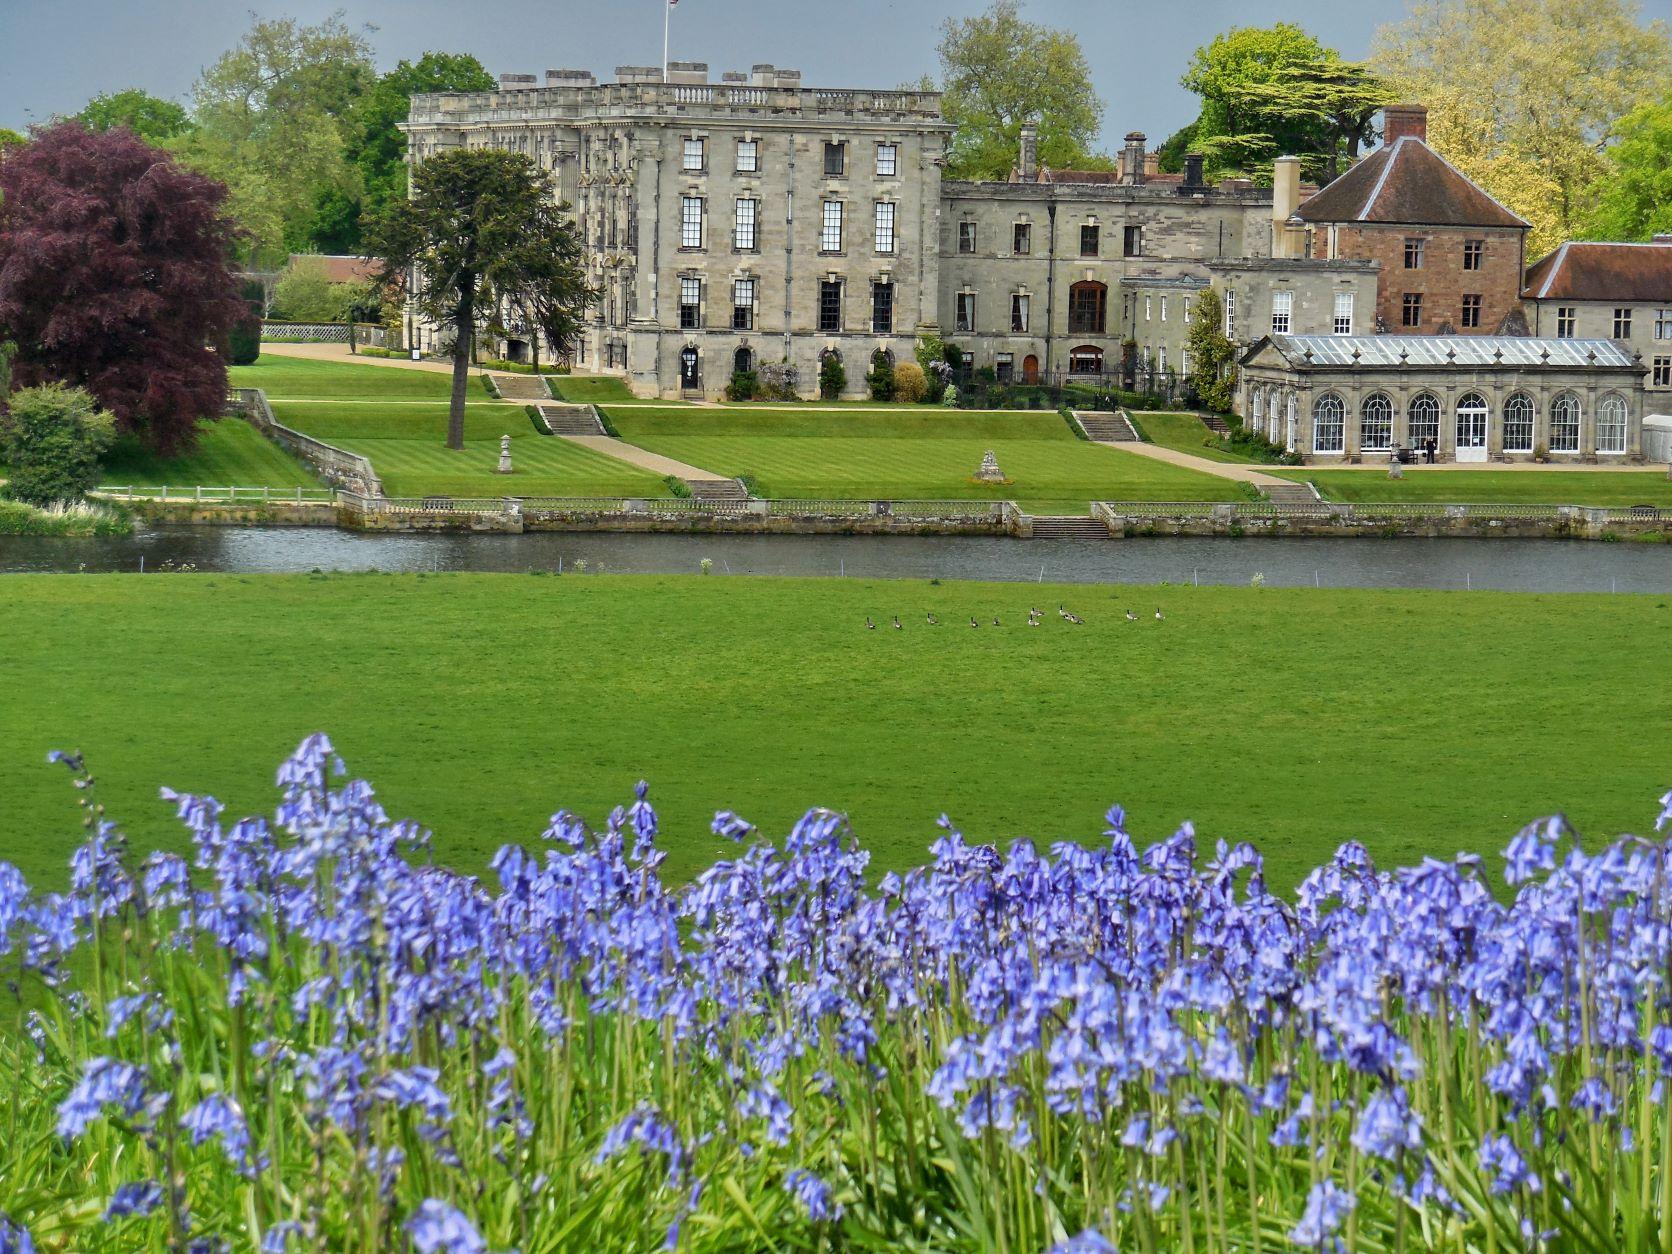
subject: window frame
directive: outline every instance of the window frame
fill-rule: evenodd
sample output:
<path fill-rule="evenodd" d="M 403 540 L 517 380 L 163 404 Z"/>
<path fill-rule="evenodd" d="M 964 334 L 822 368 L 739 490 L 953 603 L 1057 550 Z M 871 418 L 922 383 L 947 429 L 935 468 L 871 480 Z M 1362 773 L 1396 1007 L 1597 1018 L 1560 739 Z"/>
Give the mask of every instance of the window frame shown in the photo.
<path fill-rule="evenodd" d="M 1080 336 L 1095 335 L 1107 335 L 1108 285 L 1096 280 L 1082 280 L 1070 285 L 1068 297 L 1068 334 Z"/>
<path fill-rule="evenodd" d="M 1420 292 L 1406 292 L 1402 294 L 1401 315 L 1401 326 L 1408 328 L 1419 328 L 1423 325 L 1424 309 L 1424 294 Z"/>
<path fill-rule="evenodd" d="M 1404 269 L 1409 271 L 1424 269 L 1426 251 L 1426 239 L 1419 237 L 1404 237 Z"/>
<path fill-rule="evenodd" d="M 1438 397 L 1430 392 L 1421 392 L 1408 403 L 1406 416 L 1407 424 L 1407 441 L 1409 447 L 1421 448 L 1427 439 L 1434 439 L 1437 448 L 1440 436 L 1440 425 L 1443 407 Z"/>
<path fill-rule="evenodd" d="M 1465 329 L 1480 329 L 1482 322 L 1484 301 L 1482 295 L 1465 293 L 1461 296 L 1460 326 Z"/>
<path fill-rule="evenodd" d="M 871 330 L 873 334 L 894 335 L 894 286 L 892 280 L 877 279 L 872 281 L 872 299 Z M 886 306 L 887 319 L 879 319 L 879 313 Z M 887 293 L 885 301 L 881 299 L 883 292 Z"/>
<path fill-rule="evenodd" d="M 735 172 L 742 174 L 758 174 L 760 170 L 760 141 L 756 139 L 739 139 L 736 144 L 735 165 Z M 744 151 L 746 147 L 749 151 L 749 165 L 744 165 Z"/>
<path fill-rule="evenodd" d="M 1016 256 L 1031 256 L 1031 222 L 1013 222 L 1012 253 Z"/>
<path fill-rule="evenodd" d="M 1365 397 L 1360 407 L 1360 453 L 1389 453 L 1394 445 L 1394 419 L 1395 411 L 1392 399 L 1385 392 L 1377 391 Z M 1376 437 L 1372 439 L 1373 421 Z M 1371 416 L 1374 408 L 1375 417 Z"/>
<path fill-rule="evenodd" d="M 1556 312 L 1556 339 L 1576 339 L 1577 321 L 1577 306 L 1558 306 Z"/>
<path fill-rule="evenodd" d="M 1550 410 L 1548 451 L 1552 453 L 1577 454 L 1580 450 L 1580 442 L 1582 434 L 1583 406 L 1577 394 L 1571 391 L 1564 391 L 1551 401 Z M 1565 435 L 1571 429 L 1571 445 L 1565 442 L 1560 446 L 1557 441 L 1558 423 Z"/>
<path fill-rule="evenodd" d="M 1124 228 L 1123 235 L 1123 258 L 1143 257 L 1143 227 L 1139 225 L 1129 225 Z"/>
<path fill-rule="evenodd" d="M 753 197 L 737 197 L 734 203 L 734 250 L 739 252 L 754 253 L 759 251 L 759 211 L 760 199 Z M 746 222 L 744 206 L 748 206 Z M 745 242 L 745 227 L 747 227 L 747 242 Z"/>
<path fill-rule="evenodd" d="M 1463 264 L 1462 268 L 1466 272 L 1478 272 L 1484 270 L 1484 256 L 1485 240 L 1466 240 L 1464 244 Z"/>
<path fill-rule="evenodd" d="M 702 313 L 703 295 L 703 281 L 700 276 L 680 275 L 679 280 L 680 287 L 678 304 L 680 329 L 700 329 L 703 325 Z"/>
<path fill-rule="evenodd" d="M 1082 223 L 1080 227 L 1080 258 L 1094 258 L 1100 257 L 1101 239 L 1101 229 L 1099 223 Z M 1088 251 L 1088 239 L 1090 246 Z"/>
<path fill-rule="evenodd" d="M 1595 426 L 1595 451 L 1598 456 L 1624 456 L 1627 450 L 1629 427 L 1629 405 L 1618 393 L 1610 392 L 1602 397 L 1598 403 Z M 1605 415 L 1609 415 L 1607 429 L 1611 433 L 1617 433 L 1617 447 L 1604 445 Z M 1614 445 L 1616 441 L 1611 439 L 1609 444 Z M 1617 412 L 1617 427 L 1615 416 Z"/>
<path fill-rule="evenodd" d="M 1356 306 L 1356 293 L 1351 291 L 1336 291 L 1334 295 L 1332 318 L 1332 326 L 1333 334 L 1338 337 L 1351 336 L 1354 330 Z"/>
<path fill-rule="evenodd" d="M 845 141 L 824 141 L 823 172 L 825 178 L 846 178 L 846 153 L 847 145 Z"/>
<path fill-rule="evenodd" d="M 840 279 L 819 279 L 818 330 L 820 334 L 840 334 L 843 328 L 844 282 Z"/>
<path fill-rule="evenodd" d="M 681 173 L 705 173 L 707 169 L 707 144 L 705 138 L 694 136 L 687 136 L 683 138 Z M 695 154 L 696 163 L 692 164 L 693 150 Z"/>
<path fill-rule="evenodd" d="M 1651 366 L 1651 387 L 1672 387 L 1672 356 L 1663 356 L 1652 357 Z"/>
<path fill-rule="evenodd" d="M 1614 333 L 1613 338 L 1617 340 L 1630 340 L 1632 336 L 1633 318 L 1633 307 L 1627 307 L 1614 307 L 1613 312 L 1613 325 Z"/>
<path fill-rule="evenodd" d="M 1294 296 L 1293 290 L 1279 288 L 1272 291 L 1271 316 L 1271 333 L 1275 335 L 1287 335 L 1292 333 Z"/>
<path fill-rule="evenodd" d="M 876 146 L 875 176 L 881 178 L 899 178 L 899 144 L 895 142 L 879 142 Z M 888 154 L 887 164 L 888 168 L 884 168 L 884 153 Z"/>
<path fill-rule="evenodd" d="M 896 225 L 897 215 L 897 203 L 892 201 L 881 200 L 874 202 L 874 248 L 876 253 L 884 255 L 894 255 L 897 249 Z"/>
<path fill-rule="evenodd" d="M 1013 292 L 1011 300 L 1011 334 L 1024 335 L 1029 333 L 1031 317 L 1031 293 Z"/>
<path fill-rule="evenodd" d="M 824 199 L 821 203 L 821 210 L 819 244 L 819 252 L 823 255 L 841 254 L 843 250 L 845 219 L 845 202 L 839 199 Z"/>
<path fill-rule="evenodd" d="M 680 247 L 681 251 L 698 251 L 703 248 L 706 235 L 706 201 L 703 196 L 681 196 L 681 226 Z"/>
<path fill-rule="evenodd" d="M 1334 390 L 1323 393 L 1315 400 L 1313 410 L 1313 450 L 1314 454 L 1335 455 L 1345 454 L 1345 425 L 1347 409 L 1344 398 Z M 1325 443 L 1325 431 L 1333 433 L 1333 442 Z"/>
<path fill-rule="evenodd" d="M 1531 453 L 1535 447 L 1537 410 L 1536 403 L 1530 395 L 1523 391 L 1516 391 L 1504 402 L 1503 411 L 1502 448 L 1504 453 Z M 1516 437 L 1512 444 L 1512 431 Z"/>
<path fill-rule="evenodd" d="M 732 330 L 754 330 L 759 280 L 751 276 L 733 279 L 733 307 Z M 749 300 L 745 302 L 740 301 L 741 290 L 747 285 Z"/>
<path fill-rule="evenodd" d="M 977 224 L 975 220 L 966 218 L 958 220 L 957 227 L 957 254 L 962 255 L 975 255 L 977 248 Z"/>
<path fill-rule="evenodd" d="M 957 333 L 970 334 L 975 333 L 976 325 L 977 294 L 973 291 L 966 290 L 955 293 L 955 329 Z"/>

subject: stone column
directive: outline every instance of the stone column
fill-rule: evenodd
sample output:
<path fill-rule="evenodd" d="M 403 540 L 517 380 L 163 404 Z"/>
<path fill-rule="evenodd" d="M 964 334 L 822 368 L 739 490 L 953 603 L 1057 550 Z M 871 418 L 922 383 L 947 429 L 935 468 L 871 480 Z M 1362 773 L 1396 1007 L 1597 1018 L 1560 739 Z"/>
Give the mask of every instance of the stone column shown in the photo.
<path fill-rule="evenodd" d="M 1362 460 L 1361 441 L 1363 395 L 1360 389 L 1338 389 L 1345 407 L 1343 423 L 1343 457 L 1346 462 L 1356 463 Z"/>

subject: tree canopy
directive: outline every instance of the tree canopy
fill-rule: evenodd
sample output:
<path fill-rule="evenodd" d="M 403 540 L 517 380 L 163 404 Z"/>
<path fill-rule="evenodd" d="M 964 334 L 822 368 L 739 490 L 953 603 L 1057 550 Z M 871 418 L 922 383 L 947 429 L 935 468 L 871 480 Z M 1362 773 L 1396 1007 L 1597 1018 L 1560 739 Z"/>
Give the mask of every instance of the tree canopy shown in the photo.
<path fill-rule="evenodd" d="M 940 49 L 944 117 L 954 127 L 947 161 L 948 174 L 953 178 L 1005 179 L 1018 161 L 1022 126 L 1033 124 L 1039 131 L 1039 161 L 1054 168 L 1108 167 L 1108 160 L 1092 152 L 1105 107 L 1092 86 L 1088 61 L 1075 34 L 1024 20 L 1018 0 L 996 0 L 983 14 L 943 22 Z"/>
<path fill-rule="evenodd" d="M 1375 138 L 1374 123 L 1377 112 L 1395 99 L 1390 86 L 1364 66 L 1344 59 L 1296 24 L 1280 23 L 1267 28 L 1241 27 L 1226 31 L 1196 51 L 1181 83 L 1203 101 L 1197 121 L 1163 145 L 1163 160 L 1170 168 L 1178 168 L 1185 144 L 1205 154 L 1210 175 L 1242 174 L 1267 178 L 1273 158 L 1286 155 L 1300 156 L 1304 174 L 1322 183 L 1331 180 Z"/>
<path fill-rule="evenodd" d="M 230 264 L 237 232 L 226 212 L 227 190 L 217 183 L 180 165 L 124 128 L 96 134 L 73 120 L 38 129 L 30 142 L 0 161 L 0 324 L 14 343 L 13 383 L 22 388 L 56 381 L 86 388 L 119 425 L 161 454 L 174 454 L 192 445 L 199 420 L 219 417 L 226 396 L 226 360 L 217 350 L 246 311 Z"/>
<path fill-rule="evenodd" d="M 1607 144 L 1621 118 L 1672 93 L 1672 46 L 1665 23 L 1643 23 L 1636 0 L 1591 0 L 1576 6 L 1565 0 L 1420 0 L 1409 18 L 1378 32 L 1372 63 L 1406 98 L 1428 104 L 1430 143 L 1469 176 L 1534 225 L 1531 249 L 1543 252 L 1577 233 L 1588 218 L 1599 181 L 1608 173 Z"/>
<path fill-rule="evenodd" d="M 178 103 L 151 95 L 137 88 L 130 88 L 112 93 L 96 95 L 76 116 L 90 131 L 103 132 L 121 126 L 129 129 L 149 143 L 160 144 L 190 130 L 192 123 L 186 109 Z"/>
<path fill-rule="evenodd" d="M 524 155 L 491 149 L 452 149 L 427 158 L 414 173 L 411 197 L 390 202 L 368 233 L 368 247 L 386 266 L 378 282 L 387 285 L 404 282 L 410 271 L 417 279 L 412 299 L 422 313 L 452 332 L 454 371 L 447 447 L 462 449 L 472 339 L 478 327 L 501 308 L 515 310 L 560 353 L 578 337 L 583 312 L 598 296 L 586 281 L 581 240 L 565 206 L 557 203 L 552 177 Z"/>
<path fill-rule="evenodd" d="M 1606 170 L 1596 182 L 1587 225 L 1590 237 L 1610 240 L 1643 241 L 1657 233 L 1672 231 L 1672 98 L 1636 108 L 1614 127 L 1614 139 L 1608 149 Z"/>

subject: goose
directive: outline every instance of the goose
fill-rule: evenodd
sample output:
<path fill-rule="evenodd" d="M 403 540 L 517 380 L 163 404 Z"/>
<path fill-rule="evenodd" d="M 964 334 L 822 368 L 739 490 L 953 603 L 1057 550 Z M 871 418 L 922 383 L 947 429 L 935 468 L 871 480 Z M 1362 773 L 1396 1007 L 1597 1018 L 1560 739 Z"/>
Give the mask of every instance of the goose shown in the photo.
<path fill-rule="evenodd" d="M 876 625 L 870 616 L 866 616 L 865 623 L 867 630 L 876 630 Z"/>
<path fill-rule="evenodd" d="M 894 615 L 892 621 L 892 625 L 895 630 L 903 630 L 903 628 L 898 615 Z"/>
<path fill-rule="evenodd" d="M 1157 621 L 1164 621 L 1164 616 L 1162 610 L 1158 607 L 1154 616 Z"/>
<path fill-rule="evenodd" d="M 1064 617 L 1067 622 L 1072 625 L 1082 625 L 1084 620 L 1078 616 L 1072 613 L 1065 613 Z"/>
<path fill-rule="evenodd" d="M 926 618 L 928 625 L 935 626 L 940 626 L 940 620 L 931 612 L 926 612 Z"/>
<path fill-rule="evenodd" d="M 1000 619 L 996 614 L 993 619 L 992 625 L 996 627 L 1002 626 L 1001 625 Z"/>
<path fill-rule="evenodd" d="M 1027 625 L 1030 627 L 1037 627 L 1041 624 L 1039 619 L 1030 615 L 1027 621 Z"/>
<path fill-rule="evenodd" d="M 976 617 L 972 616 L 970 619 L 970 625 L 973 629 L 977 629 L 980 627 L 980 623 Z"/>
<path fill-rule="evenodd" d="M 1060 617 L 1066 620 L 1069 618 L 1069 614 L 1066 610 L 1063 605 L 1059 603 L 1058 612 Z"/>
<path fill-rule="evenodd" d="M 1126 621 L 1131 622 L 1139 621 L 1139 617 L 1136 613 L 1129 609 L 1125 613 Z"/>
<path fill-rule="evenodd" d="M 1036 617 L 1034 618 L 1042 617 L 1043 612 L 1036 607 L 1030 607 L 1029 613 L 1030 617 Z"/>

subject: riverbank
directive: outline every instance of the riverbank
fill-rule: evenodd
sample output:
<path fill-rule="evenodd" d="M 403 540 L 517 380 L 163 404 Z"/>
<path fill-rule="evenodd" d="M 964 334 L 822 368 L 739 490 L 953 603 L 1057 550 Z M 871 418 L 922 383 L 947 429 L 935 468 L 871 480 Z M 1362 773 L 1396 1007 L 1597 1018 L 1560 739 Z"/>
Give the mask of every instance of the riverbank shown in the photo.
<path fill-rule="evenodd" d="M 44 758 L 50 748 L 86 749 L 105 804 L 128 823 L 140 848 L 182 848 L 180 832 L 156 785 L 213 790 L 238 815 L 272 806 L 272 764 L 309 731 L 329 730 L 353 769 L 377 780 L 389 811 L 435 824 L 437 859 L 474 870 L 504 841 L 533 839 L 560 805 L 600 822 L 647 777 L 663 814 L 671 875 L 683 877 L 721 854 L 706 825 L 716 809 L 749 804 L 748 818 L 780 834 L 809 803 L 845 806 L 880 868 L 919 861 L 948 805 L 979 840 L 1096 838 L 1102 806 L 1122 802 L 1146 841 L 1192 818 L 1209 837 L 1260 838 L 1279 888 L 1355 837 L 1389 864 L 1501 842 L 1501 833 L 1562 805 L 1591 837 L 1648 827 L 1666 780 L 1672 695 L 1645 677 L 1672 639 L 1672 598 L 891 581 L 586 575 L 219 575 L 11 577 L 0 602 L 0 772 L 0 848 L 51 883 L 80 832 L 71 790 Z M 1086 621 L 1075 627 L 1057 616 L 1059 602 Z M 1025 625 L 1030 605 L 1046 611 L 1040 628 Z"/>

